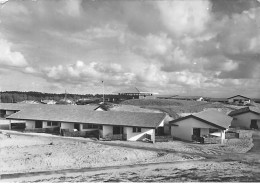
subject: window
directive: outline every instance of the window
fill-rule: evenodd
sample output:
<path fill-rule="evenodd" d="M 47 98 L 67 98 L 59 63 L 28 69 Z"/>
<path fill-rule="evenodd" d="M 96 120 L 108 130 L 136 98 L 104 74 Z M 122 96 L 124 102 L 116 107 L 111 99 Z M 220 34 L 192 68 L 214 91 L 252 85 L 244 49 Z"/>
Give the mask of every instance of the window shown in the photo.
<path fill-rule="evenodd" d="M 47 121 L 47 126 L 59 126 L 59 122 L 53 121 Z"/>
<path fill-rule="evenodd" d="M 98 125 L 90 124 L 83 124 L 83 129 L 98 129 Z"/>
<path fill-rule="evenodd" d="M 137 127 L 133 127 L 133 133 L 137 133 L 141 132 L 141 128 Z"/>
<path fill-rule="evenodd" d="M 213 133 L 218 132 L 218 129 L 215 129 L 209 128 L 209 133 Z"/>

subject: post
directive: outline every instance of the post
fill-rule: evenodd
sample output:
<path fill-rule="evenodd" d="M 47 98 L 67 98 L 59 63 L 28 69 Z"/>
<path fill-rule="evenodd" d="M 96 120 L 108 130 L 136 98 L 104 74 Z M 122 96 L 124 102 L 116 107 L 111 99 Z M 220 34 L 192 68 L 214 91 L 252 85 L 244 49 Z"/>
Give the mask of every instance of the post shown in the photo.
<path fill-rule="evenodd" d="M 104 81 L 102 81 L 103 85 L 103 105 L 105 101 L 104 96 Z"/>

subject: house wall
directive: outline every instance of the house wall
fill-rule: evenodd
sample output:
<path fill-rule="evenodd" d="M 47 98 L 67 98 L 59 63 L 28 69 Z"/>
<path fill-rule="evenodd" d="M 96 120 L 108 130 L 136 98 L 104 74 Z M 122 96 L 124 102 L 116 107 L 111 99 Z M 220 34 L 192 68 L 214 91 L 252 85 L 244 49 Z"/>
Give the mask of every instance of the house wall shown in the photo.
<path fill-rule="evenodd" d="M 228 99 L 229 104 L 230 103 L 232 103 L 236 100 L 238 100 L 247 101 L 248 99 L 243 97 L 237 96 L 239 97 L 235 97 Z"/>
<path fill-rule="evenodd" d="M 26 123 L 26 129 L 34 129 L 35 127 L 35 121 L 31 121 L 27 120 Z"/>
<path fill-rule="evenodd" d="M 113 134 L 113 126 L 111 126 L 103 125 L 103 132 L 102 137 L 104 137 L 109 134 Z"/>
<path fill-rule="evenodd" d="M 192 141 L 193 129 L 194 128 L 201 128 L 201 136 L 205 135 L 209 133 L 209 128 L 213 128 L 215 129 L 217 128 L 210 125 L 195 119 L 191 117 L 192 118 L 188 118 L 175 123 L 175 124 L 179 126 L 172 126 L 171 129 L 171 135 L 178 138 L 189 141 Z"/>
<path fill-rule="evenodd" d="M 103 109 L 99 107 L 100 108 L 98 108 L 94 111 L 105 111 Z"/>
<path fill-rule="evenodd" d="M 136 141 L 141 140 L 144 136 L 145 134 L 149 134 L 151 135 L 151 139 L 154 143 L 155 139 L 155 129 L 145 128 L 141 128 L 141 132 L 139 133 L 135 133 L 133 132 L 133 128 L 131 127 L 124 127 L 126 128 L 127 140 L 132 141 Z"/>
<path fill-rule="evenodd" d="M 74 129 L 74 123 L 71 123 L 61 122 L 61 129 L 70 129 L 68 130 L 73 131 Z"/>
<path fill-rule="evenodd" d="M 232 115 L 233 119 L 231 123 L 231 126 L 234 127 L 239 127 L 245 129 L 250 129 L 251 120 L 254 119 L 260 119 L 260 115 L 255 114 L 251 112 L 248 112 L 246 113 L 234 116 L 233 117 Z M 260 121 L 257 122 L 257 123 L 260 128 Z"/>

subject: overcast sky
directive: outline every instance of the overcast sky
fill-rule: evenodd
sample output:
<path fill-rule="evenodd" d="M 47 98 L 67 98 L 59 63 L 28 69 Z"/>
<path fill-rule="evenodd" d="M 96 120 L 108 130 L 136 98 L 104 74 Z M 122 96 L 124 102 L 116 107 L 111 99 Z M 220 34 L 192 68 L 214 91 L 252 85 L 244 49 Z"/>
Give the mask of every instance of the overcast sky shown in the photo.
<path fill-rule="evenodd" d="M 260 0 L 175 0 L 169 1 L 127 0 L 121 1 L 89 0 L 11 0 L 0 5 L 0 91 L 12 90 L 29 91 L 54 92 L 62 93 L 66 90 L 70 93 L 102 93 L 102 79 L 105 83 L 105 91 L 109 93 L 128 86 L 135 86 L 163 94 L 177 94 L 215 96 L 223 97 L 240 94 L 252 97 L 260 97 Z"/>

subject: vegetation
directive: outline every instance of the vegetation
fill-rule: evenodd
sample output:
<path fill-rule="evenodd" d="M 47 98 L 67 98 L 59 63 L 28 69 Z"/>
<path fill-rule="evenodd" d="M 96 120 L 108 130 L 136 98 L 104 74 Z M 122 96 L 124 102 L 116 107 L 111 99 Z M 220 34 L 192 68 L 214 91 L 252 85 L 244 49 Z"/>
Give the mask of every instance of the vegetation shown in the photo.
<path fill-rule="evenodd" d="M 4 92 L 0 92 L 0 102 L 7 103 L 13 103 L 20 102 L 26 100 L 40 101 L 43 100 L 52 100 L 59 101 L 65 97 L 65 93 L 60 94 L 50 93 L 44 93 L 31 91 L 27 92 L 13 91 L 6 91 Z M 75 101 L 79 99 L 86 98 L 94 98 L 94 97 L 98 98 L 102 95 L 95 95 L 95 96 L 91 94 L 80 95 L 78 94 L 66 94 L 67 98 Z"/>
<path fill-rule="evenodd" d="M 231 109 L 233 108 L 228 106 L 222 103 L 214 102 L 192 101 L 183 100 L 169 99 L 130 99 L 132 100 L 127 100 L 121 103 L 121 104 L 138 106 L 143 108 L 154 109 L 162 111 L 168 113 L 171 117 L 176 118 L 178 118 L 178 113 L 193 113 L 203 111 L 204 109 L 211 108 Z"/>

